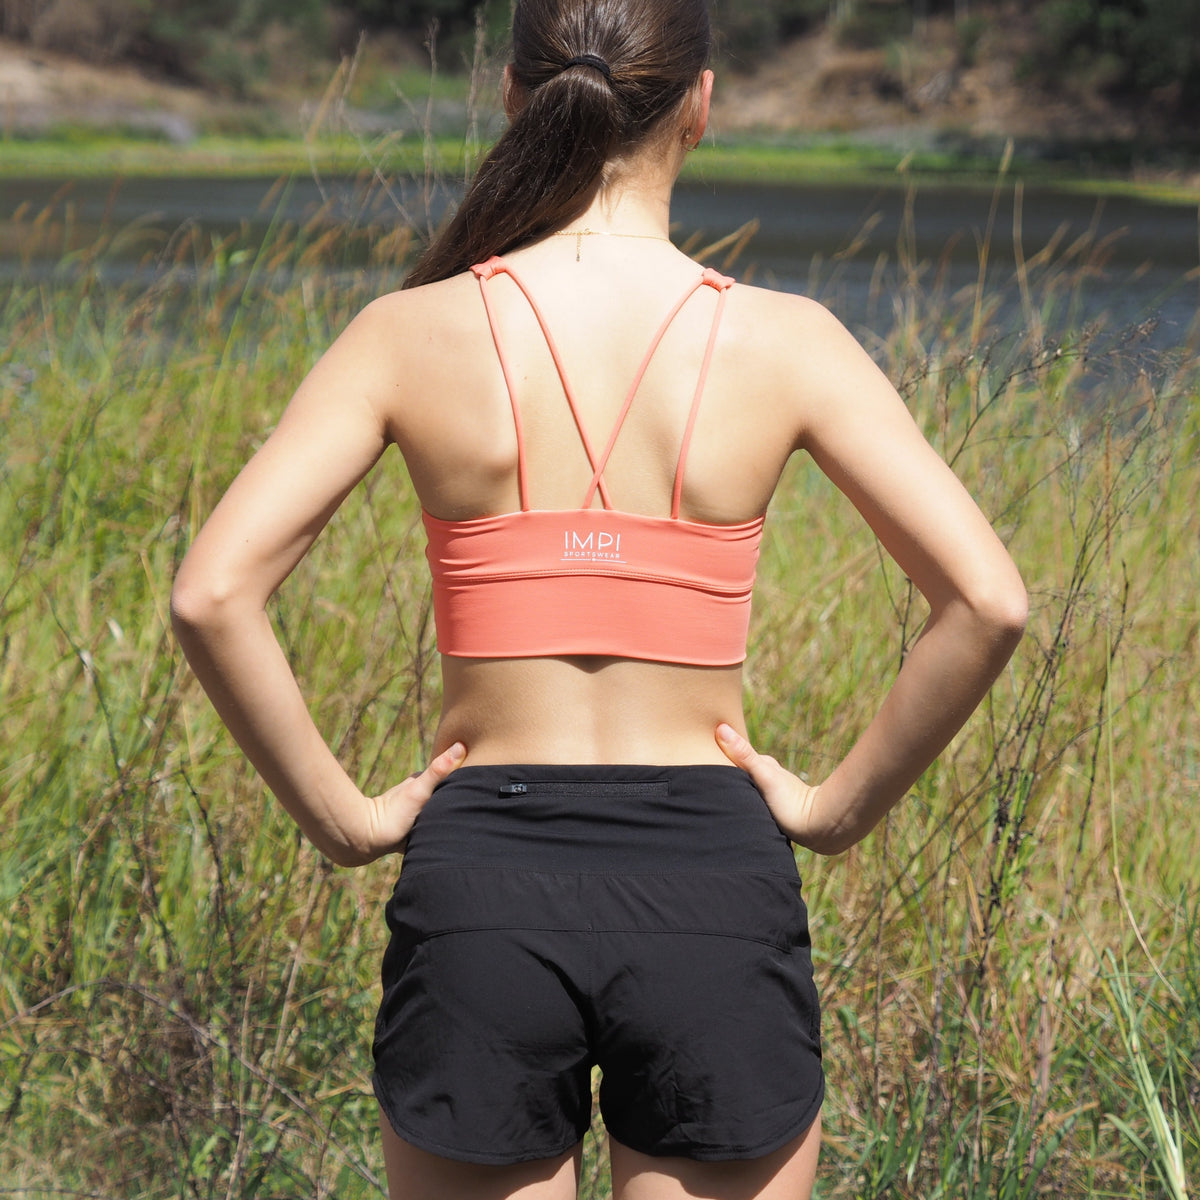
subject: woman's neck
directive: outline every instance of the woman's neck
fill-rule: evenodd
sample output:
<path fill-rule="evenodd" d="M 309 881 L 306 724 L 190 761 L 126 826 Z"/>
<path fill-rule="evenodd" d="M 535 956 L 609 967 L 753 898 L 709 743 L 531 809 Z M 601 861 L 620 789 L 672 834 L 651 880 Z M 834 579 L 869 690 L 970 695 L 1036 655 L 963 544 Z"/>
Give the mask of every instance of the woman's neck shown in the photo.
<path fill-rule="evenodd" d="M 611 179 L 597 193 L 584 213 L 563 228 L 573 231 L 584 230 L 600 233 L 666 237 L 669 233 L 671 196 L 678 173 L 678 164 L 673 161 L 664 162 L 661 152 L 651 153 L 648 148 L 629 160 L 612 164 L 608 169 Z"/>

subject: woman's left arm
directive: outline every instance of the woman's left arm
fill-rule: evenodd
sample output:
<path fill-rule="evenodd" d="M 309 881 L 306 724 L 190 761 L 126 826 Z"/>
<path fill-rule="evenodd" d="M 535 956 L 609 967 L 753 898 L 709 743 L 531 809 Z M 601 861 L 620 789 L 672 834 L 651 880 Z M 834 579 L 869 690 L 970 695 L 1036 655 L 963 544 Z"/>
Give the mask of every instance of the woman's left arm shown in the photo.
<path fill-rule="evenodd" d="M 827 313 L 812 318 L 810 343 L 804 347 L 805 394 L 800 444 L 862 514 L 885 548 L 928 601 L 930 616 L 874 717 L 845 757 L 818 787 L 809 787 L 727 725 L 716 734 L 726 754 L 754 777 L 781 825 L 795 841 L 823 853 L 839 853 L 865 836 L 906 792 L 966 722 L 1012 654 L 1024 629 L 1028 604 L 1022 580 L 1001 541 L 953 473 L 922 436 L 897 393 L 858 343 Z"/>
<path fill-rule="evenodd" d="M 436 784 L 466 757 L 460 744 L 446 749 L 424 770 L 378 797 L 366 797 L 348 776 L 317 730 L 265 611 L 269 598 L 298 563 L 343 499 L 380 458 L 390 439 L 384 413 L 398 378 L 380 348 L 387 345 L 385 316 L 378 301 L 357 317 L 304 380 L 270 437 L 234 481 L 192 544 L 178 572 L 171 598 L 172 624 L 191 666 L 231 734 L 313 845 L 339 865 L 358 865 L 402 847 L 411 824 Z"/>

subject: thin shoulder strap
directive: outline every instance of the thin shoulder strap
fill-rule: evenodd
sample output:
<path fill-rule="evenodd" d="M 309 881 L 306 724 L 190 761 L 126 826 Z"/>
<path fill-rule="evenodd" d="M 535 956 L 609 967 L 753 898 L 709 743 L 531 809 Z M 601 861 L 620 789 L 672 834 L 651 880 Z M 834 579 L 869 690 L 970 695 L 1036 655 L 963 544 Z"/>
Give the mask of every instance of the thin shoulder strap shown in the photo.
<path fill-rule="evenodd" d="M 485 282 L 497 272 L 499 260 L 494 258 L 486 263 L 472 266 L 471 270 L 477 277 L 490 328 L 509 396 L 517 442 L 519 499 L 521 511 L 529 511 L 529 505 L 525 447 L 522 419 L 509 363 L 503 346 L 495 314 Z"/>
<path fill-rule="evenodd" d="M 543 333 L 560 379 L 582 444 L 593 472 L 582 507 L 590 508 L 598 489 L 603 506 L 611 510 L 612 505 L 603 475 L 630 408 L 653 358 L 672 323 L 689 299 L 703 286 L 711 286 L 720 293 L 699 377 L 684 432 L 673 486 L 671 518 L 678 519 L 686 461 L 728 294 L 734 280 L 708 268 L 690 285 L 663 320 L 652 340 L 629 389 L 603 452 L 598 460 L 581 418 L 578 406 L 555 342 L 540 307 L 519 276 L 498 256 L 471 268 L 478 280 L 490 327 L 510 399 L 518 448 L 518 482 L 521 511 L 529 510 L 527 471 L 523 425 L 511 368 L 503 346 L 495 313 L 485 282 L 498 273 L 507 274 L 524 295 Z"/>
<path fill-rule="evenodd" d="M 727 299 L 734 280 L 710 269 L 705 271 L 702 283 L 717 289 L 719 296 L 693 400 L 684 432 L 675 477 L 672 497 L 671 518 L 677 520 L 679 516 L 684 475 L 692 435 L 706 383 Z"/>
<path fill-rule="evenodd" d="M 653 337 L 628 391 L 599 462 L 593 463 L 594 473 L 581 507 L 590 508 L 598 487 L 607 507 L 611 507 L 605 498 L 603 475 L 630 408 L 651 362 L 668 330 L 681 310 L 694 293 L 709 281 L 710 272 L 706 272 L 691 284 L 665 317 Z"/>
<path fill-rule="evenodd" d="M 479 279 L 495 343 L 509 393 L 517 433 L 519 485 L 522 511 L 528 510 L 526 470 L 523 433 L 516 393 L 509 365 L 502 347 L 494 312 L 488 297 L 485 280 L 499 273 L 507 274 L 524 295 L 541 329 L 557 371 L 574 421 L 590 466 L 598 473 L 596 454 L 581 419 L 574 391 L 569 381 L 555 341 L 539 305 L 517 273 L 499 257 L 494 257 L 485 263 L 471 268 Z M 602 502 L 607 509 L 612 507 L 606 486 L 601 478 L 599 485 Z M 594 491 L 594 486 L 589 492 L 589 500 Z"/>

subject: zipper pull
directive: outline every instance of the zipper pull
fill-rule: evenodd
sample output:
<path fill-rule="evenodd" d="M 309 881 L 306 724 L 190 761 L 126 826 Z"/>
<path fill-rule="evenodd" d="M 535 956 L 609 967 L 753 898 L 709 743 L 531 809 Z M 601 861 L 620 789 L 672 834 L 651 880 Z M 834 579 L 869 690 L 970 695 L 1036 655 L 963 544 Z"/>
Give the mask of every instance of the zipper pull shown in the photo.
<path fill-rule="evenodd" d="M 499 795 L 503 797 L 508 796 L 523 795 L 527 793 L 528 789 L 527 784 L 517 782 L 503 785 L 499 788 Z"/>

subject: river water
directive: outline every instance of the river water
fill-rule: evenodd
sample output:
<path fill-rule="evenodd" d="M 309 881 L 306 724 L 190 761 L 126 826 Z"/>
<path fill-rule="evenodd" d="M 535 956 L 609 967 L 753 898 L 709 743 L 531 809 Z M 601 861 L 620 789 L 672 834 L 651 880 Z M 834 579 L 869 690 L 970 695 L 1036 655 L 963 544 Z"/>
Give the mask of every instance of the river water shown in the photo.
<path fill-rule="evenodd" d="M 970 308 L 981 276 L 1004 321 L 1015 324 L 1035 317 L 1052 327 L 1100 321 L 1113 330 L 1146 324 L 1155 343 L 1175 346 L 1196 336 L 1200 280 L 1200 224 L 1196 207 L 1121 197 L 1097 198 L 1044 188 L 977 188 L 921 183 L 911 194 L 900 188 L 836 185 L 774 186 L 685 182 L 677 190 L 673 212 L 675 240 L 708 244 L 754 221 L 758 227 L 731 263 L 719 252 L 708 260 L 739 277 L 818 297 L 854 328 L 885 332 L 906 303 Z M 405 219 L 422 228 L 437 220 L 448 198 L 417 180 L 392 180 L 387 188 L 351 179 L 296 178 L 282 188 L 276 179 L 0 180 L 0 284 L 52 280 L 63 271 L 61 244 L 47 238 L 45 254 L 28 243 L 29 222 L 48 209 L 61 226 L 69 223 L 72 244 L 83 248 L 103 230 L 120 232 L 103 255 L 102 277 L 121 283 L 155 271 L 154 251 L 183 226 L 198 226 L 216 239 L 238 229 L 250 245 L 274 220 L 303 223 L 319 212 L 321 221 L 383 228 Z"/>

